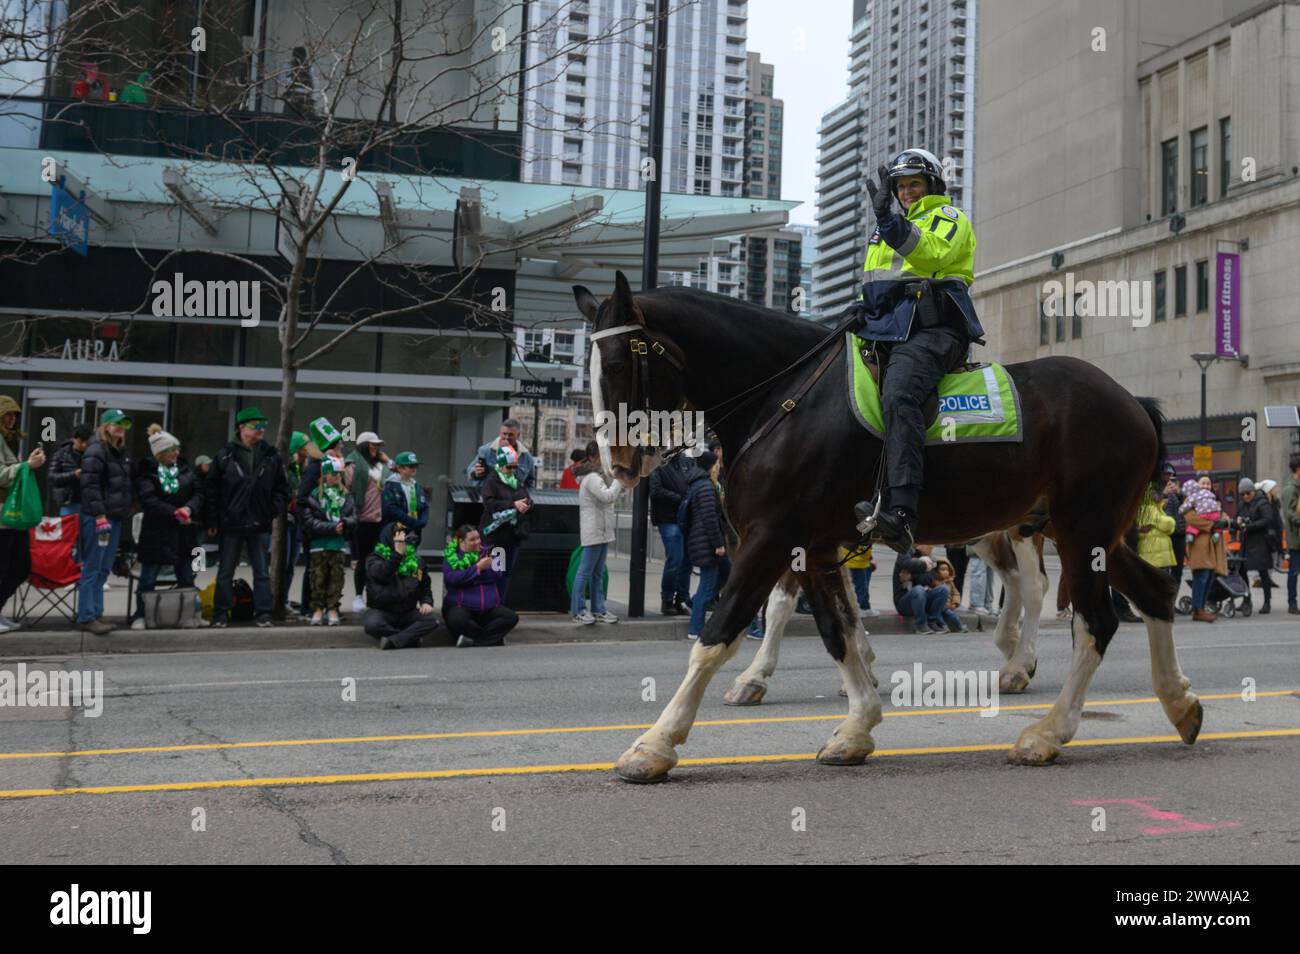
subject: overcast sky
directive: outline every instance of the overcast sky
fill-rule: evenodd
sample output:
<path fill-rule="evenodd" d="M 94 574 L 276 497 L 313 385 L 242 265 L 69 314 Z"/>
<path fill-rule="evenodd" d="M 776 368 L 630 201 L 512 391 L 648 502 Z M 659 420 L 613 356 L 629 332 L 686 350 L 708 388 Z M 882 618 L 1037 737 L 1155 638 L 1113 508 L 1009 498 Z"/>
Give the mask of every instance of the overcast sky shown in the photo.
<path fill-rule="evenodd" d="M 821 115 L 846 98 L 848 91 L 848 56 L 853 0 L 749 0 L 747 48 L 775 67 L 774 96 L 784 100 L 784 131 L 782 159 L 782 198 L 805 202 L 789 214 L 791 223 L 815 224 L 817 128 Z"/>

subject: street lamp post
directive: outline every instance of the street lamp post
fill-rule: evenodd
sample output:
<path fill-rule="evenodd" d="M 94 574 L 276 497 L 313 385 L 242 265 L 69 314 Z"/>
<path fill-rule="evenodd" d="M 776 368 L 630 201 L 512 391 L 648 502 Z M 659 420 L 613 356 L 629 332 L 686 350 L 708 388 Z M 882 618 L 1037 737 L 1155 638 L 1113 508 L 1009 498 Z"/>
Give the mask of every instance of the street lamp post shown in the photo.
<path fill-rule="evenodd" d="M 1245 369 L 1250 363 L 1247 355 L 1222 355 L 1214 353 L 1198 352 L 1190 356 L 1200 368 L 1200 445 L 1208 444 L 1207 391 L 1207 372 L 1210 365 L 1218 361 L 1238 361 Z"/>
<path fill-rule="evenodd" d="M 656 0 L 650 124 L 648 132 L 648 151 L 651 162 L 650 175 L 646 182 L 646 193 L 642 279 L 642 290 L 653 290 L 657 285 L 661 184 L 668 28 L 668 0 Z M 644 616 L 645 579 L 647 558 L 649 491 L 648 480 L 638 481 L 633 497 L 628 612 L 629 617 Z"/>

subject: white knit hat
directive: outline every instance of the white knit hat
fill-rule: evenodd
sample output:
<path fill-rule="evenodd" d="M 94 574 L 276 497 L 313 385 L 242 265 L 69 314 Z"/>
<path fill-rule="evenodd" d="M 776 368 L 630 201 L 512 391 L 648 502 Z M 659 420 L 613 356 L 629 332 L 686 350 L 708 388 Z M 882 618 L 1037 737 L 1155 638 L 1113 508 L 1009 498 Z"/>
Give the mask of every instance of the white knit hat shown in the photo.
<path fill-rule="evenodd" d="M 151 451 L 155 456 L 170 450 L 179 448 L 180 444 L 178 439 L 164 430 L 160 429 L 150 434 L 148 439 Z"/>

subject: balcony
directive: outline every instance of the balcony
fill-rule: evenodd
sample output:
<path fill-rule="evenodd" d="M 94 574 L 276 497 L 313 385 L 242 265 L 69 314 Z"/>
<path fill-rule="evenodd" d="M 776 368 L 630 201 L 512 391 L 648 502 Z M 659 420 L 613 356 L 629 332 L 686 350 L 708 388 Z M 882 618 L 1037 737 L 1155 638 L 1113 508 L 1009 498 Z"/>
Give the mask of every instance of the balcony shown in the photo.
<path fill-rule="evenodd" d="M 320 133 L 278 113 L 230 110 L 225 116 L 177 108 L 111 103 L 89 103 L 61 97 L 13 97 L 9 111 L 45 117 L 33 131 L 31 142 L 10 142 L 6 145 L 52 150 L 207 161 L 246 162 L 270 161 L 280 165 L 316 166 L 319 161 Z M 521 134 L 511 131 L 429 126 L 411 132 L 373 151 L 365 162 L 365 171 L 417 175 L 448 175 L 519 181 Z M 349 132 L 350 121 L 339 119 L 339 128 L 331 139 L 327 163 L 337 169 L 367 133 L 381 132 L 387 123 L 357 122 L 355 134 Z"/>

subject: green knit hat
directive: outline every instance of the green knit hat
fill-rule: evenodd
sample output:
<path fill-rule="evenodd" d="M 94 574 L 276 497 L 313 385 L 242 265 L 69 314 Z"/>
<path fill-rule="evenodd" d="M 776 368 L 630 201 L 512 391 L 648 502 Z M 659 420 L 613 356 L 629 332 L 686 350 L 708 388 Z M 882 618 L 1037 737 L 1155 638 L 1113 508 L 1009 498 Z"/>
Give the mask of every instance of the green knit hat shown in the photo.
<path fill-rule="evenodd" d="M 324 416 L 309 422 L 308 437 L 322 451 L 326 451 L 342 440 L 342 435 Z"/>
<path fill-rule="evenodd" d="M 298 431 L 292 431 L 288 449 L 290 456 L 294 455 L 308 442 L 308 438 L 305 433 Z"/>
<path fill-rule="evenodd" d="M 397 454 L 393 460 L 394 466 L 419 466 L 419 462 L 415 453 L 410 451 L 405 451 Z"/>
<path fill-rule="evenodd" d="M 249 406 L 239 411 L 236 418 L 236 424 L 243 425 L 258 421 L 268 421 L 267 417 L 255 406 Z"/>
<path fill-rule="evenodd" d="M 321 462 L 321 471 L 322 477 L 331 474 L 342 474 L 346 466 L 344 462 L 330 456 L 325 456 Z"/>

